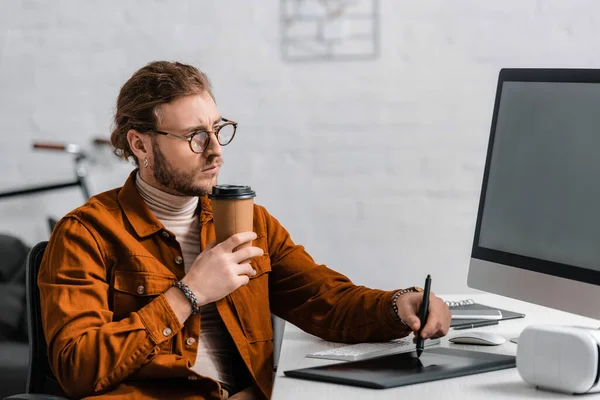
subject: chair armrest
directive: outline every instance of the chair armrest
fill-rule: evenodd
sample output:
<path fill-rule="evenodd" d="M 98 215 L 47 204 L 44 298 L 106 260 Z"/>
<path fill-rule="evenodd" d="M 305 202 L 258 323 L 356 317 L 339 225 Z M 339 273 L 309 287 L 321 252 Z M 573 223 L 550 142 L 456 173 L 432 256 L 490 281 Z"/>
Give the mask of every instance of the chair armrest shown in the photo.
<path fill-rule="evenodd" d="M 27 394 L 23 393 L 25 394 L 17 394 L 6 397 L 5 396 L 3 400 L 68 400 L 66 399 L 58 396 L 43 394 Z"/>

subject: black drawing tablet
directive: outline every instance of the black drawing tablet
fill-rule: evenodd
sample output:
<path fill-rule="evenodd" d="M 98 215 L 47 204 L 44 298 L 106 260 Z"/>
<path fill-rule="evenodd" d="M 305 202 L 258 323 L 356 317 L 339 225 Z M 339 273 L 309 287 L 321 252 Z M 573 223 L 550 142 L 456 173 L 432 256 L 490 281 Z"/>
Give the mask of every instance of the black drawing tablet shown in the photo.
<path fill-rule="evenodd" d="M 426 349 L 418 359 L 415 352 L 397 354 L 359 361 L 334 364 L 301 369 L 284 371 L 285 376 L 297 378 L 330 382 L 348 385 L 382 389 L 450 378 L 516 367 L 515 357 L 504 355 L 438 347 Z"/>

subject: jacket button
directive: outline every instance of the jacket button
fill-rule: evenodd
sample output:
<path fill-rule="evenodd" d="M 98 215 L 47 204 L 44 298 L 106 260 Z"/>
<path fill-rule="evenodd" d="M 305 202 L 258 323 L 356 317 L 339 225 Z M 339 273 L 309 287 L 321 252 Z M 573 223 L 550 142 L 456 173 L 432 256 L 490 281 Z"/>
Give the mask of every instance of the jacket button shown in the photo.
<path fill-rule="evenodd" d="M 198 376 L 196 375 L 189 375 L 188 378 L 188 380 L 197 380 L 198 378 Z"/>
<path fill-rule="evenodd" d="M 170 234 L 166 231 L 162 231 L 162 236 L 165 238 L 169 238 L 170 236 Z"/>
<path fill-rule="evenodd" d="M 190 346 L 194 344 L 196 340 L 192 337 L 188 337 L 186 340 L 186 344 Z"/>
<path fill-rule="evenodd" d="M 180 256 L 176 256 L 174 260 L 176 264 L 181 264 L 183 262 L 183 258 Z"/>
<path fill-rule="evenodd" d="M 145 292 L 145 287 L 142 285 L 141 285 L 137 287 L 137 292 L 139 295 L 143 295 Z"/>
<path fill-rule="evenodd" d="M 171 335 L 172 334 L 172 330 L 168 327 L 166 327 L 165 329 L 164 327 L 162 334 L 163 332 L 163 335 L 167 337 Z"/>

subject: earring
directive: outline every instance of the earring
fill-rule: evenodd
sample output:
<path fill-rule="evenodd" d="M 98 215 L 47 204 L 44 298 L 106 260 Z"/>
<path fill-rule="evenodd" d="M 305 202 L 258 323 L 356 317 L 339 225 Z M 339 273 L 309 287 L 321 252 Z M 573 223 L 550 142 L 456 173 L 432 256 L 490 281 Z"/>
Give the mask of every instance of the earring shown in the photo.
<path fill-rule="evenodd" d="M 145 168 L 148 168 L 149 164 L 147 157 L 146 160 L 145 158 L 143 164 Z"/>

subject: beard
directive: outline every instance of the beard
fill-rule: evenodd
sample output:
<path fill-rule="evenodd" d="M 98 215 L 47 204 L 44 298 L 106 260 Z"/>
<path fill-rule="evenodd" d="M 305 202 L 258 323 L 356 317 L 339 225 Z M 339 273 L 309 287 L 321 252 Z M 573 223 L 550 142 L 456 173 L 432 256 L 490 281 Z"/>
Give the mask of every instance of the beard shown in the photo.
<path fill-rule="evenodd" d="M 204 196 L 208 194 L 212 191 L 212 186 L 216 184 L 216 175 L 205 180 L 201 184 L 196 183 L 196 177 L 200 174 L 203 169 L 215 163 L 216 156 L 209 156 L 205 165 L 200 166 L 187 171 L 179 171 L 172 167 L 162 153 L 157 145 L 153 145 L 153 156 L 154 160 L 153 173 L 155 180 L 164 188 L 166 192 L 177 195 L 194 197 L 199 196 Z"/>

